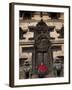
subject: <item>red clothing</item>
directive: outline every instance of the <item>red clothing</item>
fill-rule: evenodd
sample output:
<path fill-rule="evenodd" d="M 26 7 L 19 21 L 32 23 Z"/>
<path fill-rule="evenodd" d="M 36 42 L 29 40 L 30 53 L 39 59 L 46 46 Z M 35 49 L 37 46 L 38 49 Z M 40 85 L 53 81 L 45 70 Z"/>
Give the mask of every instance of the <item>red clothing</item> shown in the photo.
<path fill-rule="evenodd" d="M 38 70 L 38 71 L 42 72 L 46 72 L 48 70 L 47 65 L 46 67 L 43 63 L 42 65 L 39 65 Z"/>

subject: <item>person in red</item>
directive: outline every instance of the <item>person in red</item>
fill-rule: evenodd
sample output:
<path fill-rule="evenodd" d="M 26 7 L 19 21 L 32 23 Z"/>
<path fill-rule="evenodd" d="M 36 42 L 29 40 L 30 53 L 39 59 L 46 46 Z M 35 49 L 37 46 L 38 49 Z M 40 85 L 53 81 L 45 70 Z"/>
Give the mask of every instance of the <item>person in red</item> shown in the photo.
<path fill-rule="evenodd" d="M 38 67 L 38 72 L 44 73 L 48 71 L 48 68 L 45 64 L 41 63 Z"/>

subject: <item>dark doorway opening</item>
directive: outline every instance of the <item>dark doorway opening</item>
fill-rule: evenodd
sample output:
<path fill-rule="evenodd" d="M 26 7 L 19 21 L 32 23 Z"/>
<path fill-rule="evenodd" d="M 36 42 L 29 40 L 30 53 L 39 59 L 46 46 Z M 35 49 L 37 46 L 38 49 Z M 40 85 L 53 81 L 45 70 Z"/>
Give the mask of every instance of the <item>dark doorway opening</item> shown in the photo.
<path fill-rule="evenodd" d="M 25 74 L 25 78 L 28 79 L 29 77 L 29 72 L 26 72 Z"/>
<path fill-rule="evenodd" d="M 59 78 L 61 74 L 61 70 L 57 70 L 57 75 Z"/>

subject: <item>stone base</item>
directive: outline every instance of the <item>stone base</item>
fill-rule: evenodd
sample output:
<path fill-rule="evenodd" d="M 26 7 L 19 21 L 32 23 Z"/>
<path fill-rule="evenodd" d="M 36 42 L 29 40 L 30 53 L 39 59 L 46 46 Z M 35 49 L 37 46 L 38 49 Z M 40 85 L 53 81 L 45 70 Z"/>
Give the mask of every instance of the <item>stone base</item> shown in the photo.
<path fill-rule="evenodd" d="M 37 74 L 33 74 L 32 77 L 33 78 L 38 78 L 38 75 Z"/>

